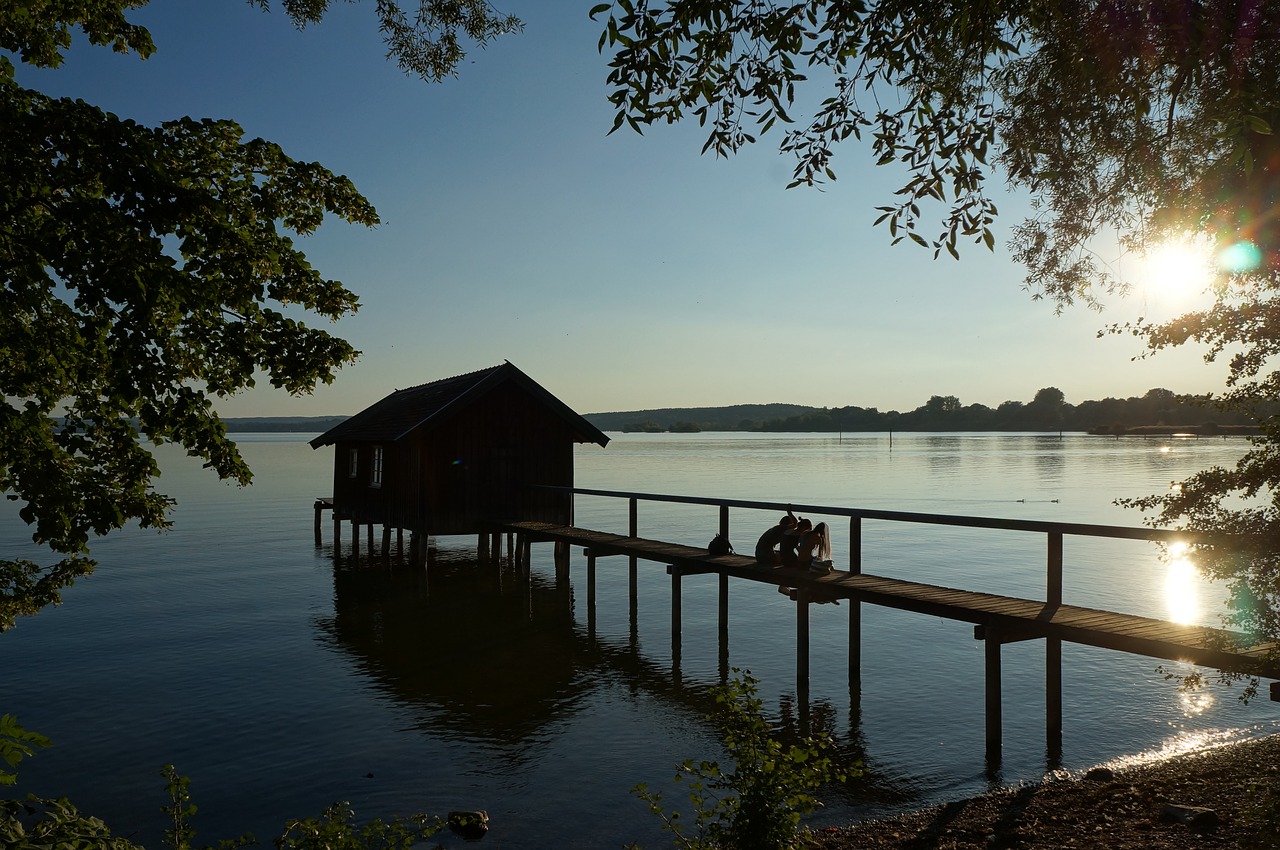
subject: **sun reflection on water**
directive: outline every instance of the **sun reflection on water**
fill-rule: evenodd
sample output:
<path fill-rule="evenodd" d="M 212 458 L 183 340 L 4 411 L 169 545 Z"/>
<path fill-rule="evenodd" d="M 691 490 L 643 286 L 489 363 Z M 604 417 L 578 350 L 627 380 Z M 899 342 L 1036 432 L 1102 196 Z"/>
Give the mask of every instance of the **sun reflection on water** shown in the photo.
<path fill-rule="evenodd" d="M 1201 612 L 1200 593 L 1201 576 L 1189 556 L 1188 546 L 1184 543 L 1178 542 L 1170 545 L 1167 555 L 1167 568 L 1164 584 L 1165 601 L 1169 619 L 1179 624 L 1190 625 L 1198 620 Z"/>
<path fill-rule="evenodd" d="M 1105 763 L 1105 766 L 1115 770 L 1159 763 L 1174 757 L 1190 753 L 1200 752 L 1240 741 L 1245 737 L 1241 730 L 1219 729 L 1215 730 L 1191 731 L 1182 732 L 1167 740 L 1158 748 L 1116 758 Z"/>

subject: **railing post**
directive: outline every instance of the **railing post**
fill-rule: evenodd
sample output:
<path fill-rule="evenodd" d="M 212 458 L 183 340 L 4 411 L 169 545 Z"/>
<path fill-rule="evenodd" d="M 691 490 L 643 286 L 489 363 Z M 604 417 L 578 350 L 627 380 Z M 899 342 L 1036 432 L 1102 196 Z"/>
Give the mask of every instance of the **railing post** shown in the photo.
<path fill-rule="evenodd" d="M 729 509 L 728 505 L 721 505 L 719 515 L 719 533 L 725 537 L 725 539 L 729 539 Z"/>
<path fill-rule="evenodd" d="M 1062 605 L 1063 571 L 1063 534 L 1059 531 L 1051 531 L 1048 535 L 1047 570 L 1047 580 L 1046 601 L 1049 606 L 1054 607 Z"/>
<path fill-rule="evenodd" d="M 861 544 L 862 546 L 861 518 L 857 516 L 850 517 L 849 572 L 854 575 L 861 575 L 862 569 Z"/>

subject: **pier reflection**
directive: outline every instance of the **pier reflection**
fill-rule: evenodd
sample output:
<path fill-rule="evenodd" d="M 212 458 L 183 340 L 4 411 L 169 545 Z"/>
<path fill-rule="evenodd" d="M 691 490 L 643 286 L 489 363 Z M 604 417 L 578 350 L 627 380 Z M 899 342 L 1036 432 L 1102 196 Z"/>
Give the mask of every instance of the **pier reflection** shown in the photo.
<path fill-rule="evenodd" d="M 643 655 L 633 616 L 628 637 L 615 644 L 576 618 L 573 584 L 534 572 L 526 578 L 507 563 L 478 565 L 472 550 L 440 550 L 428 570 L 338 567 L 334 572 L 334 613 L 315 621 L 324 641 L 349 656 L 375 687 L 411 712 L 415 728 L 481 746 L 510 767 L 538 761 L 538 748 L 578 712 L 587 710 L 597 689 L 620 683 L 698 718 L 710 729 L 716 702 L 710 690 L 720 681 L 694 681 L 668 666 Z M 814 732 L 831 736 L 839 762 L 869 766 L 866 775 L 824 793 L 828 803 L 871 811 L 910 804 L 916 795 L 913 781 L 871 761 L 866 751 L 856 704 L 849 710 L 826 701 L 801 702 L 795 694 L 783 693 L 775 710 L 766 708 L 782 741 L 793 741 Z M 720 753 L 690 753 L 690 757 L 720 758 Z M 722 643 L 721 668 L 728 666 L 727 647 Z"/>

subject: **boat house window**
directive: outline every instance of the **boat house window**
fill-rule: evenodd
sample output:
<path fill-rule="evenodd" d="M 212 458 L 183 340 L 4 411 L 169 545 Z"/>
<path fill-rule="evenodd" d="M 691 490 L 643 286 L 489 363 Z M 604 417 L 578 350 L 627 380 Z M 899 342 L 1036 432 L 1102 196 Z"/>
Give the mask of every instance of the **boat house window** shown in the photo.
<path fill-rule="evenodd" d="M 383 451 L 383 446 L 373 446 L 370 487 L 380 487 L 382 483 Z"/>
<path fill-rule="evenodd" d="M 358 449 L 352 447 L 349 451 L 349 478 L 356 478 L 358 474 Z"/>

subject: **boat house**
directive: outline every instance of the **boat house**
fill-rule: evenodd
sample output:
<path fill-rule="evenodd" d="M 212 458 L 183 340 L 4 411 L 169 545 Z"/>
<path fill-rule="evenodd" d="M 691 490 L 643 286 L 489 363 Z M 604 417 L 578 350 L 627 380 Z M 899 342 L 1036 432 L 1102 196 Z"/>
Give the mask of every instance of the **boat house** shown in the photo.
<path fill-rule="evenodd" d="M 572 524 L 572 499 L 569 493 L 541 491 L 530 485 L 574 486 L 574 444 L 585 443 L 608 444 L 606 435 L 509 362 L 499 366 L 396 391 L 309 442 L 312 447 L 335 446 L 332 505 L 335 524 L 348 519 L 354 526 L 382 524 L 386 535 L 391 528 L 415 532 L 415 542 L 429 535 L 481 534 L 492 521 L 534 520 L 566 525 Z"/>

